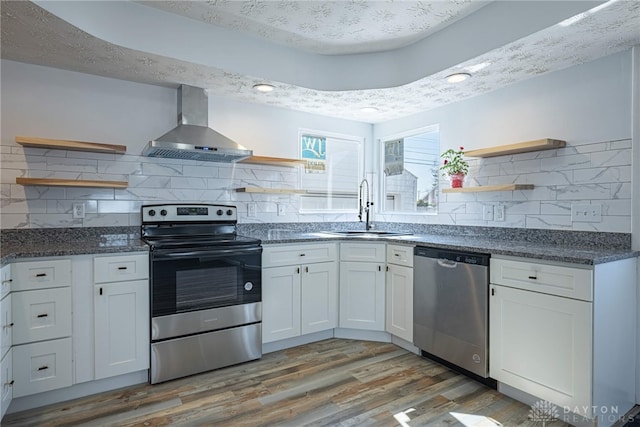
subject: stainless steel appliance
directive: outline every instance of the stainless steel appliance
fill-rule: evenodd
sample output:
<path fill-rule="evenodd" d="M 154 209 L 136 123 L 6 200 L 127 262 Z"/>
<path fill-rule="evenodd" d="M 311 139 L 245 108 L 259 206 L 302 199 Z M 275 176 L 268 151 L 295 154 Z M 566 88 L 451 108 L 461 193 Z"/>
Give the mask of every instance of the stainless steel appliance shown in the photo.
<path fill-rule="evenodd" d="M 142 206 L 142 237 L 150 246 L 151 359 L 150 380 L 152 384 L 260 358 L 262 342 L 261 319 L 262 314 L 261 299 L 261 240 L 236 235 L 237 213 L 235 206 L 207 204 L 164 204 Z"/>
<path fill-rule="evenodd" d="M 414 345 L 423 351 L 423 355 L 435 357 L 482 378 L 488 378 L 488 302 L 489 280 L 489 255 L 445 250 L 426 247 L 415 247 L 414 252 Z"/>

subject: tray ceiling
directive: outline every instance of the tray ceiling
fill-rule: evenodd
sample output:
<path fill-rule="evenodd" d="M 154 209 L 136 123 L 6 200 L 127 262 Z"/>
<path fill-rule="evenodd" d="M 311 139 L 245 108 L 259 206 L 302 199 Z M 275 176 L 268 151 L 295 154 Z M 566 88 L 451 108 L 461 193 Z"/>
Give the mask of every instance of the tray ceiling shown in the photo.
<path fill-rule="evenodd" d="M 3 1 L 0 5 L 2 33 L 1 58 L 139 82 L 174 87 L 181 83 L 207 88 L 210 93 L 236 100 L 373 123 L 402 117 L 488 92 L 536 76 L 600 58 L 640 44 L 640 2 L 623 0 L 611 2 L 538 2 L 546 8 L 572 3 L 549 13 L 518 15 L 518 9 L 532 2 L 405 1 L 401 2 L 364 1 L 336 2 L 269 1 L 143 2 L 49 2 Z M 448 84 L 443 77 L 456 72 L 470 72 L 474 77 L 457 85 Z M 272 83 L 277 89 L 264 95 L 251 88 L 260 82 Z M 361 112 L 362 107 L 377 107 L 376 112 Z"/>

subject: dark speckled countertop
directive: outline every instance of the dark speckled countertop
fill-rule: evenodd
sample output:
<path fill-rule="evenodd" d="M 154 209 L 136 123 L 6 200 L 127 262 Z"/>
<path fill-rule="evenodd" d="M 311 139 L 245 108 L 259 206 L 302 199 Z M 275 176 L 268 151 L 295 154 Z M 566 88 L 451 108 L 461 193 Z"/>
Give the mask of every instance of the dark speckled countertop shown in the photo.
<path fill-rule="evenodd" d="M 238 234 L 261 239 L 264 244 L 317 242 L 322 241 L 374 241 L 427 246 L 445 249 L 477 252 L 587 265 L 592 265 L 640 256 L 640 251 L 630 250 L 630 235 L 618 233 L 574 232 L 542 230 L 504 229 L 483 227 L 437 226 L 420 226 L 408 224 L 379 224 L 377 228 L 414 233 L 406 236 L 370 237 L 347 237 L 325 233 L 321 230 L 344 230 L 362 228 L 356 223 L 342 223 L 330 224 L 241 224 L 238 228 Z M 100 228 L 60 229 L 2 230 L 0 245 L 0 264 L 6 264 L 18 259 L 37 257 L 145 251 L 149 248 L 140 240 L 139 227 L 101 227 Z"/>

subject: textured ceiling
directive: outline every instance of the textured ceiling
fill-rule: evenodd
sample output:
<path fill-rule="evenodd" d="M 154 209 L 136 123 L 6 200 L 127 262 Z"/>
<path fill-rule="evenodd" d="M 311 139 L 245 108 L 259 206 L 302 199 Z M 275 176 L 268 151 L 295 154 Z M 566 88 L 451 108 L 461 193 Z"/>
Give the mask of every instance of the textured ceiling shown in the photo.
<path fill-rule="evenodd" d="M 1 2 L 2 58 L 139 82 L 175 87 L 182 83 L 206 88 L 213 94 L 247 102 L 269 105 L 335 117 L 374 123 L 406 116 L 488 92 L 528 78 L 586 62 L 627 49 L 640 43 L 640 2 L 622 0 L 608 4 L 600 10 L 587 13 L 570 25 L 553 25 L 403 85 L 387 88 L 327 91 L 315 90 L 277 80 L 267 81 L 277 87 L 274 92 L 264 94 L 251 90 L 254 84 L 262 81 L 259 61 L 255 67 L 255 73 L 240 73 L 219 67 L 152 53 L 110 42 L 82 30 L 31 2 Z M 272 44 L 316 54 L 345 54 L 395 49 L 426 37 L 457 20 L 464 24 L 464 16 L 483 10 L 484 4 L 457 1 L 421 2 L 368 2 L 226 1 L 182 2 L 153 2 L 153 10 L 163 9 L 169 18 L 186 16 L 201 22 L 267 40 Z M 447 84 L 443 77 L 458 71 L 472 72 L 473 78 L 456 85 Z M 365 113 L 359 109 L 368 106 L 377 107 L 378 111 Z"/>

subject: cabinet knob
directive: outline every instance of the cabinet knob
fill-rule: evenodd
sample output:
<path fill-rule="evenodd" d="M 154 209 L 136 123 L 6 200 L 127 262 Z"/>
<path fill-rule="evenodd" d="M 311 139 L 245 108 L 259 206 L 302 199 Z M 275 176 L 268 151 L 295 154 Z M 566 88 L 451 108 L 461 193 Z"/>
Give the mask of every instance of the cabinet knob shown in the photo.
<path fill-rule="evenodd" d="M 301 253 L 300 256 L 303 257 L 307 255 L 305 253 Z"/>
<path fill-rule="evenodd" d="M 5 386 L 12 387 L 14 383 L 14 380 L 12 380 L 9 382 L 4 383 Z"/>
<path fill-rule="evenodd" d="M 389 271 L 389 266 L 386 266 L 386 271 Z"/>
<path fill-rule="evenodd" d="M 14 323 L 12 322 L 6 325 L 3 325 L 3 328 L 10 328 L 14 326 Z"/>
<path fill-rule="evenodd" d="M 309 269 L 307 265 L 305 268 L 305 272 L 308 273 L 309 271 Z"/>
<path fill-rule="evenodd" d="M 12 279 L 7 279 L 9 280 L 3 280 L 2 282 L 3 286 L 5 284 L 11 283 L 12 281 Z"/>
<path fill-rule="evenodd" d="M 296 270 L 296 273 L 299 274 L 300 273 L 300 269 L 299 266 Z"/>

